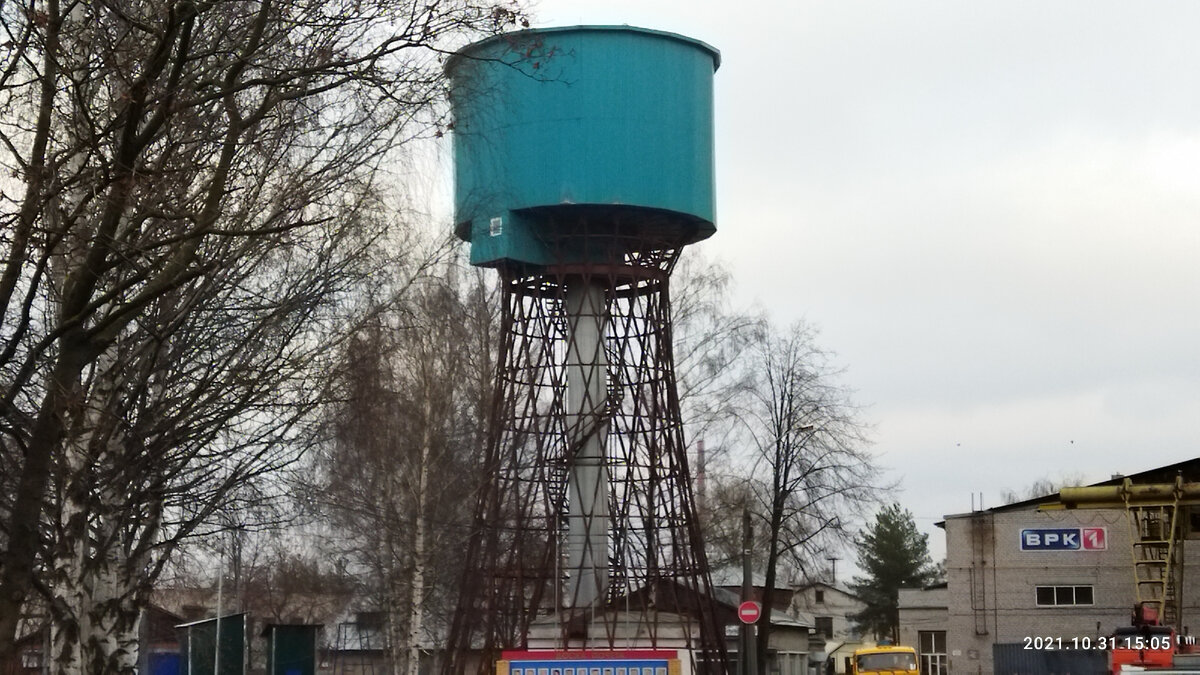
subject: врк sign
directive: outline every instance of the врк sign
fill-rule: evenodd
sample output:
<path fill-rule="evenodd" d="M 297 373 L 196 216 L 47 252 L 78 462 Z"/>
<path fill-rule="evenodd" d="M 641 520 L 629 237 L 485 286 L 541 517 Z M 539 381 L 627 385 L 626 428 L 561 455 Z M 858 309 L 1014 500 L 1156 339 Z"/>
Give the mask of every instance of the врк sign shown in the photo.
<path fill-rule="evenodd" d="M 1021 530 L 1020 535 L 1021 551 L 1062 551 L 1085 550 L 1107 550 L 1106 527 L 1078 527 L 1076 528 L 1029 528 Z"/>

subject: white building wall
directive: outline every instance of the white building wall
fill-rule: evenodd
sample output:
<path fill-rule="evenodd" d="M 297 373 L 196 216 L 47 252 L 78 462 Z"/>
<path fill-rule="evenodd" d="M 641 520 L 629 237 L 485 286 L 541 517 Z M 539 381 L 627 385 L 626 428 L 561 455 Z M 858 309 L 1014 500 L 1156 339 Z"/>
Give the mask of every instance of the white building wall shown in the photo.
<path fill-rule="evenodd" d="M 787 612 L 793 616 L 801 616 L 815 621 L 819 617 L 832 617 L 833 639 L 839 641 L 856 640 L 860 637 L 853 628 L 852 616 L 862 611 L 865 606 L 857 597 L 838 587 L 821 583 L 817 583 L 809 586 L 799 588 L 794 592 L 791 606 Z M 816 600 L 820 591 L 821 601 Z"/>
<path fill-rule="evenodd" d="M 949 588 L 935 588 L 933 589 L 899 589 L 899 636 L 900 644 L 908 646 L 919 647 L 919 634 L 924 631 L 947 631 L 949 624 L 948 610 L 949 602 Z"/>

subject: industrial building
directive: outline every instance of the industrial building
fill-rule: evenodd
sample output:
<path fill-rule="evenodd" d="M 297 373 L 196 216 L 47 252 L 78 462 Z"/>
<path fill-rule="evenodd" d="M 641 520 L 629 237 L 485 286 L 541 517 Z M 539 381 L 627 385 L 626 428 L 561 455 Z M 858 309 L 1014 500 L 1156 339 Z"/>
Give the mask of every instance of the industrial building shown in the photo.
<path fill-rule="evenodd" d="M 1141 510 L 1134 501 L 1071 505 L 1066 488 L 1059 494 L 946 517 L 940 525 L 946 533 L 946 587 L 908 590 L 901 595 L 900 621 L 903 641 L 921 648 L 922 660 L 934 666 L 921 672 L 990 674 L 1102 671 L 1108 655 L 1103 648 L 1115 629 L 1131 625 L 1134 606 L 1158 593 L 1164 623 L 1179 627 L 1182 642 L 1191 641 L 1191 628 L 1200 626 L 1200 527 L 1181 490 L 1173 490 L 1176 506 Z M 1200 482 L 1200 458 L 1091 485 L 1106 488 Z M 1157 584 L 1145 581 L 1135 591 L 1135 559 L 1143 581 L 1174 569 L 1174 577 Z"/>

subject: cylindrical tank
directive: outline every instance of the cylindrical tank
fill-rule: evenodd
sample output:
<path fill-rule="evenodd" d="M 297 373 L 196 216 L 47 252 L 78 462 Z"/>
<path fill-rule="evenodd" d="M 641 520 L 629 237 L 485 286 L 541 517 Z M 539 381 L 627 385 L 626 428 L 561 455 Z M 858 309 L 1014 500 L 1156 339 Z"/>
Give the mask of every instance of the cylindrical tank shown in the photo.
<path fill-rule="evenodd" d="M 713 74 L 719 63 L 719 52 L 702 42 L 674 34 L 625 26 L 581 26 L 523 31 L 489 38 L 455 53 L 446 67 L 452 82 L 456 184 L 456 233 L 471 244 L 471 262 L 482 265 L 616 262 L 613 258 L 641 248 L 673 248 L 705 238 L 714 233 Z"/>

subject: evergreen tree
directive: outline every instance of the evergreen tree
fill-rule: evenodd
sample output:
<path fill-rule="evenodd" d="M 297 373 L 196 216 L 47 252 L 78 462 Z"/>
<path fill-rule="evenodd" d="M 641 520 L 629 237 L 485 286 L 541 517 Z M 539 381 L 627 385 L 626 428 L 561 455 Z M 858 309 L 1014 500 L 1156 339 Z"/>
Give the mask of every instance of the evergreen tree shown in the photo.
<path fill-rule="evenodd" d="M 866 605 L 865 609 L 852 617 L 858 629 L 864 634 L 872 633 L 878 638 L 889 638 L 898 641 L 898 592 L 900 588 L 920 588 L 935 582 L 940 576 L 929 555 L 927 536 L 918 531 L 912 514 L 898 504 L 892 504 L 881 511 L 871 525 L 856 538 L 859 566 L 867 576 L 854 578 L 851 588 Z"/>

